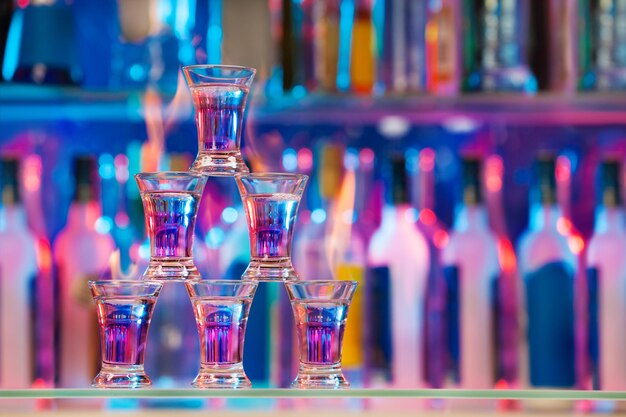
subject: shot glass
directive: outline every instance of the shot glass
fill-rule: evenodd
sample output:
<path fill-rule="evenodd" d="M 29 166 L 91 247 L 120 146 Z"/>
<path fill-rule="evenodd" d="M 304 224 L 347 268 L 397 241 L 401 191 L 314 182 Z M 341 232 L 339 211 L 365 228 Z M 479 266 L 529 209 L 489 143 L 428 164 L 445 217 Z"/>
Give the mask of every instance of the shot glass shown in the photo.
<path fill-rule="evenodd" d="M 200 388 L 251 388 L 251 383 L 244 371 L 243 362 L 244 340 L 249 311 L 258 283 L 250 281 L 207 280 L 187 281 L 186 286 L 192 303 L 199 335 L 201 356 L 200 363 L 200 371 L 191 385 Z"/>
<path fill-rule="evenodd" d="M 162 172 L 158 173 L 139 173 L 135 177 L 139 187 L 144 208 L 146 227 L 150 242 L 150 260 L 147 268 L 143 275 L 143 279 L 158 280 L 179 281 L 189 279 L 199 279 L 200 275 L 192 257 L 192 248 L 194 237 L 194 232 L 199 202 L 207 179 L 202 174 L 185 172 Z"/>
<path fill-rule="evenodd" d="M 162 283 L 154 281 L 137 281 L 89 281 L 88 285 L 92 293 L 96 307 L 99 326 L 102 357 L 102 365 L 100 371 L 93 381 L 92 386 L 99 388 L 134 388 L 150 386 L 151 382 L 144 369 L 144 357 L 149 327 L 156 302 L 162 287 Z"/>
<path fill-rule="evenodd" d="M 251 259 L 242 279 L 251 279 L 261 281 L 278 281 L 297 280 L 298 276 L 293 266 L 291 257 L 293 232 L 298 208 L 308 177 L 300 174 L 274 173 L 261 173 L 257 174 L 239 174 L 235 177 L 245 210 L 248 223 L 251 255 Z"/>
<path fill-rule="evenodd" d="M 292 383 L 293 388 L 339 389 L 349 387 L 349 383 L 343 374 L 341 364 L 343 339 L 349 306 L 357 286 L 357 281 L 345 281 L 312 281 L 290 282 L 285 283 L 291 302 L 296 324 L 299 350 L 299 369 L 297 377 Z"/>
<path fill-rule="evenodd" d="M 231 176 L 237 173 L 244 173 L 249 171 L 242 158 L 240 150 L 241 134 L 243 130 L 243 119 L 248 95 L 256 70 L 252 68 L 222 65 L 194 65 L 182 67 L 189 88 L 191 92 L 195 109 L 198 135 L 198 154 L 190 169 L 207 175 L 220 176 Z"/>

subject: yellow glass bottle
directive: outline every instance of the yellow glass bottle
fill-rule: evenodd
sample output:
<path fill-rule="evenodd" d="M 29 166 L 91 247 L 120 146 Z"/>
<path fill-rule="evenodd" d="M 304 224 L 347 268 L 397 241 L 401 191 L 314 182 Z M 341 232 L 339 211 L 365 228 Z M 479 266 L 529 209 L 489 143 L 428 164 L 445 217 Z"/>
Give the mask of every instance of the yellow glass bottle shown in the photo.
<path fill-rule="evenodd" d="M 352 35 L 352 46 L 350 67 L 351 87 L 352 91 L 359 94 L 366 94 L 371 93 L 375 83 L 376 77 L 374 25 L 373 27 L 371 4 L 368 0 L 364 0 L 357 3 Z"/>

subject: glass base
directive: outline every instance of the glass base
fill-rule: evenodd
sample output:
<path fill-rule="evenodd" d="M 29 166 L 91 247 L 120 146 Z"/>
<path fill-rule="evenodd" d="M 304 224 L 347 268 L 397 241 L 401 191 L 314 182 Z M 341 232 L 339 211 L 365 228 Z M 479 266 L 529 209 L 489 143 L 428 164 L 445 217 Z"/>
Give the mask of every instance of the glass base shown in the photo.
<path fill-rule="evenodd" d="M 213 366 L 207 365 L 201 365 L 201 369 L 196 377 L 192 382 L 192 386 L 199 388 L 212 389 L 220 388 L 233 389 L 246 389 L 252 387 L 251 382 L 245 374 L 243 368 L 243 364 L 240 363 L 235 365 L 217 365 Z"/>
<path fill-rule="evenodd" d="M 342 372 L 341 365 L 332 365 L 328 366 L 322 365 L 310 365 L 301 363 L 298 374 L 296 378 L 291 385 L 292 388 L 305 389 L 339 389 L 348 388 L 350 385 Z"/>
<path fill-rule="evenodd" d="M 248 173 L 249 169 L 243 160 L 240 151 L 218 152 L 220 151 L 201 151 L 198 154 L 190 169 L 190 171 L 212 176 L 232 176 L 238 173 Z"/>
<path fill-rule="evenodd" d="M 252 259 L 241 278 L 244 280 L 252 280 L 264 282 L 270 282 L 277 281 L 281 282 L 288 281 L 294 281 L 300 279 L 294 268 L 290 258 L 280 258 L 276 260 L 266 259 Z"/>
<path fill-rule="evenodd" d="M 92 387 L 97 388 L 136 388 L 147 387 L 152 385 L 150 378 L 145 374 L 144 365 L 103 365 L 99 373 L 94 379 L 92 383 Z"/>
<path fill-rule="evenodd" d="M 142 279 L 149 280 L 182 281 L 197 279 L 202 278 L 197 268 L 194 263 L 192 258 L 151 258 L 147 268 L 142 277 Z"/>

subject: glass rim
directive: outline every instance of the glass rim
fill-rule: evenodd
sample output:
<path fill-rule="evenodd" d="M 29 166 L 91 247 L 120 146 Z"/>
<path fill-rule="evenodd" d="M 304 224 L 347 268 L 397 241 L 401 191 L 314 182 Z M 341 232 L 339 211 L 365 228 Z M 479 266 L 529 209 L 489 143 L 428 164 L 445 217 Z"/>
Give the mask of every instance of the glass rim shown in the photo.
<path fill-rule="evenodd" d="M 301 280 L 299 281 L 293 281 L 285 282 L 285 286 L 297 285 L 314 286 L 335 285 L 342 284 L 358 285 L 358 281 L 354 280 Z"/>
<path fill-rule="evenodd" d="M 197 172 L 189 171 L 155 171 L 153 172 L 139 172 L 133 176 L 137 179 L 159 179 L 196 178 L 201 179 L 206 177 L 202 174 Z"/>
<path fill-rule="evenodd" d="M 216 285 L 227 285 L 231 286 L 240 285 L 251 285 L 258 286 L 258 282 L 251 280 L 239 280 L 217 279 L 201 279 L 199 280 L 189 280 L 185 281 L 185 285 L 203 284 Z"/>
<path fill-rule="evenodd" d="M 233 176 L 237 179 L 243 178 L 260 179 L 272 180 L 281 179 L 291 180 L 308 179 L 309 176 L 307 174 L 295 173 L 268 172 L 267 172 L 262 173 L 237 173 Z"/>
<path fill-rule="evenodd" d="M 163 285 L 162 281 L 153 280 L 89 280 L 88 285 L 90 288 L 96 286 L 101 286 L 126 287 L 137 286 L 156 285 L 162 287 Z"/>
<path fill-rule="evenodd" d="M 182 66 L 182 70 L 185 72 L 193 72 L 201 76 L 212 77 L 222 79 L 235 79 L 248 78 L 255 75 L 257 71 L 256 68 L 236 65 L 208 64 L 195 64 L 193 65 Z M 201 70 L 210 69 L 215 69 L 248 72 L 249 74 L 238 76 L 210 75 L 208 74 L 200 74 L 194 71 L 203 69 Z"/>

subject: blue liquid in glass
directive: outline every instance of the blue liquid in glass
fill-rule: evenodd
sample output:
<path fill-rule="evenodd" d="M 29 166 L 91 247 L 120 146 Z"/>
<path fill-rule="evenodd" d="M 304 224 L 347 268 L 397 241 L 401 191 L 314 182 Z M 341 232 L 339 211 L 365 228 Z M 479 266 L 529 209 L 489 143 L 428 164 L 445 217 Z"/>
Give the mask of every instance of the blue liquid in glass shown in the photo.
<path fill-rule="evenodd" d="M 274 194 L 255 194 L 244 197 L 244 204 L 249 222 L 249 230 L 251 249 L 251 257 L 258 259 L 289 259 L 291 255 L 291 243 L 299 198 L 295 195 L 282 193 Z"/>
<path fill-rule="evenodd" d="M 143 365 L 147 336 L 153 309 L 157 299 L 152 297 L 138 299 L 134 297 L 132 299 L 121 297 L 119 298 L 98 300 L 97 305 L 100 329 L 103 360 L 104 364 L 117 365 Z"/>
<path fill-rule="evenodd" d="M 151 256 L 159 258 L 165 257 L 172 258 L 191 258 L 193 239 L 197 208 L 200 195 L 186 192 L 147 192 L 143 194 L 147 231 L 150 238 L 151 250 Z"/>
<path fill-rule="evenodd" d="M 235 299 L 205 297 L 192 299 L 200 338 L 201 358 L 202 365 L 228 364 L 236 364 L 243 362 L 243 350 L 246 324 L 251 302 L 250 298 Z"/>
<path fill-rule="evenodd" d="M 196 110 L 196 119 L 198 131 L 199 148 L 200 152 L 207 151 L 234 151 L 239 149 L 239 139 L 242 125 L 244 109 L 249 89 L 240 86 L 228 84 L 208 84 L 192 87 L 192 93 Z"/>
<path fill-rule="evenodd" d="M 293 302 L 292 306 L 294 311 L 300 347 L 300 362 L 313 365 L 338 365 L 341 361 L 341 349 L 347 315 L 348 305 L 344 302 L 320 300 L 320 301 Z"/>

